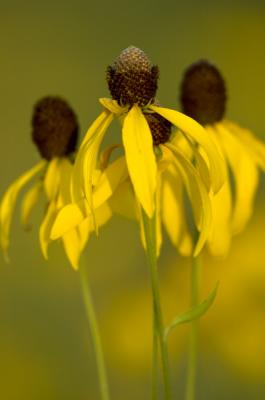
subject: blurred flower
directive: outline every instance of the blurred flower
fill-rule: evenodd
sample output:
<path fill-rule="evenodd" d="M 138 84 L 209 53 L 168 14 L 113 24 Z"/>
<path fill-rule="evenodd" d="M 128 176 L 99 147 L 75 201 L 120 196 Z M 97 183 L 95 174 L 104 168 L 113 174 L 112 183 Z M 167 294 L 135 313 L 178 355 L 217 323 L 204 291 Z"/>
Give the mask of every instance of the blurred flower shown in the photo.
<path fill-rule="evenodd" d="M 36 178 L 35 182 L 26 194 L 22 204 L 21 221 L 24 227 L 28 227 L 29 216 L 33 208 L 38 201 L 43 191 L 47 200 L 47 206 L 43 220 L 40 227 L 39 234 L 40 244 L 43 255 L 47 258 L 47 250 L 50 239 L 50 229 L 59 209 L 70 201 L 70 181 L 72 170 L 71 154 L 75 151 L 78 134 L 78 124 L 76 116 L 70 107 L 65 101 L 58 97 L 45 97 L 38 102 L 35 106 L 32 121 L 32 137 L 34 142 L 37 146 L 42 158 L 38 164 L 22 175 L 10 185 L 3 197 L 0 206 L 0 243 L 6 257 L 8 259 L 9 237 L 11 221 L 17 198 L 20 192 L 27 183 Z M 63 243 L 66 254 L 72 265 L 76 268 L 82 250 L 88 238 L 89 232 L 89 225 L 87 221 L 83 221 L 81 225 L 64 234 L 62 238 Z"/>
<path fill-rule="evenodd" d="M 211 213 L 206 186 L 183 149 L 186 142 L 201 146 L 205 150 L 207 164 L 197 151 L 196 155 L 200 160 L 208 174 L 208 185 L 213 188 L 213 192 L 218 191 L 224 182 L 223 162 L 214 143 L 210 140 L 202 127 L 192 119 L 179 112 L 165 108 L 159 106 L 155 100 L 158 76 L 158 66 L 152 66 L 148 58 L 140 49 L 131 46 L 123 51 L 112 66 L 107 68 L 107 81 L 113 100 L 104 98 L 99 100 L 105 109 L 90 127 L 79 149 L 73 170 L 72 183 L 73 204 L 60 212 L 52 231 L 52 238 L 57 238 L 63 234 L 65 230 L 76 225 L 84 218 L 92 213 L 95 206 L 95 199 L 92 186 L 92 179 L 98 160 L 99 148 L 107 129 L 114 117 L 118 118 L 122 125 L 122 135 L 125 157 L 121 157 L 108 165 L 108 161 L 115 146 L 111 146 L 103 155 L 108 168 L 105 175 L 109 184 L 107 190 L 99 196 L 96 205 L 110 198 L 116 189 L 123 187 L 125 196 L 128 186 L 131 182 L 138 211 L 142 208 L 150 219 L 156 210 L 157 218 L 158 248 L 161 242 L 160 225 L 161 214 L 171 237 L 177 246 L 184 248 L 188 244 L 184 243 L 186 239 L 186 221 L 178 204 L 179 199 L 182 195 L 178 189 L 179 180 L 184 183 L 192 204 L 197 228 L 201 233 L 195 250 L 196 254 L 200 251 L 209 234 L 211 222 Z M 176 137 L 171 135 L 172 125 L 176 126 L 180 131 Z M 160 186 L 165 184 L 167 188 L 162 201 Z M 120 197 L 120 207 L 126 208 L 123 197 Z M 137 213 L 141 221 L 141 212 Z"/>
<path fill-rule="evenodd" d="M 216 365 L 223 365 L 230 375 L 235 378 L 242 377 L 246 382 L 250 381 L 264 383 L 265 375 L 265 315 L 264 311 L 265 299 L 265 273 L 264 262 L 265 258 L 264 235 L 265 216 L 263 206 L 257 210 L 248 230 L 234 240 L 233 245 L 226 259 L 218 259 L 210 255 L 203 254 L 203 269 L 200 274 L 202 281 L 200 297 L 205 298 L 217 280 L 221 282 L 214 304 L 202 318 L 199 323 L 200 329 L 200 351 L 203 358 L 211 357 Z M 152 350 L 150 344 L 151 339 L 150 318 L 151 301 L 148 295 L 147 285 L 137 270 L 138 277 L 132 267 L 125 272 L 124 281 L 129 283 L 124 285 L 122 290 L 113 290 L 112 301 L 106 302 L 106 306 L 101 316 L 102 331 L 107 353 L 113 363 L 124 372 L 135 373 L 149 369 Z M 170 322 L 173 316 L 181 313 L 189 307 L 189 281 L 190 271 L 188 258 L 181 258 L 172 253 L 160 272 L 160 284 L 166 323 Z M 188 325 L 182 325 L 170 337 L 170 354 L 175 368 L 183 366 L 183 360 L 187 347 L 187 331 Z"/>
<path fill-rule="evenodd" d="M 224 79 L 218 69 L 207 61 L 202 60 L 190 66 L 185 73 L 181 89 L 181 99 L 184 112 L 204 126 L 208 134 L 209 140 L 214 141 L 225 162 L 226 170 L 226 182 L 216 196 L 212 193 L 211 198 L 213 217 L 213 229 L 208 241 L 211 252 L 216 255 L 227 254 L 232 236 L 241 232 L 245 227 L 252 213 L 254 197 L 257 189 L 259 176 L 259 167 L 265 172 L 265 145 L 255 137 L 251 132 L 224 118 L 227 97 Z M 204 149 L 200 149 L 202 156 L 204 156 Z"/>

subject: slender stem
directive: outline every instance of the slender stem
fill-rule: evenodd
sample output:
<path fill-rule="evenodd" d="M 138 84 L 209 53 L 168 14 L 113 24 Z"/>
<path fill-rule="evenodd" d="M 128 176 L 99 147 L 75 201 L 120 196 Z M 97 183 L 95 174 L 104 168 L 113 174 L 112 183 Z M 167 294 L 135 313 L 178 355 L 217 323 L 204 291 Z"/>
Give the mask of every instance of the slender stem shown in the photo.
<path fill-rule="evenodd" d="M 82 292 L 86 313 L 91 333 L 92 341 L 95 354 L 98 373 L 99 382 L 100 388 L 101 400 L 109 400 L 109 393 L 105 365 L 102 347 L 99 331 L 98 325 L 94 308 L 90 291 L 89 285 L 87 279 L 85 268 L 81 266 L 80 273 Z"/>
<path fill-rule="evenodd" d="M 169 361 L 168 354 L 167 345 L 164 333 L 164 326 L 161 306 L 160 297 L 157 267 L 156 244 L 156 222 L 154 216 L 151 220 L 142 210 L 144 228 L 146 243 L 146 249 L 150 267 L 153 301 L 153 312 L 160 349 L 162 365 L 163 381 L 164 381 L 165 399 L 168 400 L 172 399 L 170 382 L 169 365 Z"/>
<path fill-rule="evenodd" d="M 157 400 L 157 385 L 158 367 L 158 333 L 156 327 L 156 322 L 154 316 L 153 317 L 153 344 L 152 367 L 152 400 Z"/>
<path fill-rule="evenodd" d="M 196 372 L 197 363 L 198 343 L 198 320 L 191 321 L 190 334 L 188 366 L 188 371 L 186 393 L 186 400 L 195 400 Z M 199 271 L 201 263 L 201 257 L 192 258 L 191 273 L 191 306 L 195 306 L 198 302 L 198 279 Z"/>

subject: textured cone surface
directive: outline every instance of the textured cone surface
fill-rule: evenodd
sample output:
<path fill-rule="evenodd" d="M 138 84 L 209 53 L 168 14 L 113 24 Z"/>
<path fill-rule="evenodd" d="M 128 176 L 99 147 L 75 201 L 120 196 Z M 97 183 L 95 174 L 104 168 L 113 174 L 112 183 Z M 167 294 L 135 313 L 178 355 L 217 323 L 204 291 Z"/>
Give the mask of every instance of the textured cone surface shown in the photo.
<path fill-rule="evenodd" d="M 32 120 L 32 137 L 34 142 L 37 146 L 42 157 L 48 160 L 52 159 L 54 157 L 60 157 L 65 156 L 75 151 L 79 129 L 77 119 L 75 113 L 67 103 L 67 102 L 59 97 L 45 97 L 35 104 Z"/>
<path fill-rule="evenodd" d="M 135 47 L 130 46 L 121 53 L 112 66 L 107 67 L 107 80 L 110 92 L 113 99 L 118 101 L 119 105 L 130 105 L 137 104 L 140 106 L 144 106 L 150 103 L 152 103 L 155 97 L 157 89 L 157 84 L 159 73 L 157 66 L 152 66 L 149 60 L 143 51 Z"/>
<path fill-rule="evenodd" d="M 181 100 L 184 113 L 197 121 L 203 125 L 214 123 L 219 121 L 224 117 L 226 102 L 226 91 L 224 79 L 216 67 L 207 61 L 203 60 L 191 65 L 185 73 L 181 88 Z"/>
<path fill-rule="evenodd" d="M 154 145 L 158 145 L 164 143 L 168 141 L 171 133 L 171 127 L 172 127 L 171 123 L 157 113 L 152 113 L 148 114 L 144 114 L 147 121 L 151 131 Z"/>

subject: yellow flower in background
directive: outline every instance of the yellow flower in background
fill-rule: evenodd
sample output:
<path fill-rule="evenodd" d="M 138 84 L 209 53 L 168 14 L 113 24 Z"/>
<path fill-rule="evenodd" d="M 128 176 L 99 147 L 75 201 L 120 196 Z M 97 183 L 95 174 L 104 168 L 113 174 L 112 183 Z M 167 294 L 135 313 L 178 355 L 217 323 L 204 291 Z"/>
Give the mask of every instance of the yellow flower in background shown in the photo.
<path fill-rule="evenodd" d="M 0 206 L 0 242 L 6 258 L 8 258 L 9 239 L 11 222 L 18 195 L 25 185 L 34 180 L 31 187 L 27 192 L 23 200 L 21 210 L 21 221 L 24 227 L 28 227 L 28 223 L 31 211 L 40 198 L 41 194 L 44 192 L 47 202 L 47 207 L 39 231 L 40 246 L 44 257 L 48 257 L 47 251 L 50 240 L 50 230 L 59 209 L 70 201 L 70 182 L 72 170 L 71 154 L 75 151 L 78 134 L 78 124 L 76 116 L 70 107 L 65 101 L 58 97 L 45 97 L 38 102 L 35 106 L 32 121 L 32 137 L 42 157 L 40 162 L 13 182 L 7 190 L 2 199 Z M 84 220 L 82 224 L 63 235 L 62 239 L 65 251 L 73 267 L 77 267 L 80 255 L 87 241 L 90 230 L 90 225 Z"/>
<path fill-rule="evenodd" d="M 248 130 L 224 118 L 227 98 L 224 79 L 217 68 L 207 61 L 202 60 L 190 66 L 184 76 L 181 89 L 181 100 L 184 113 L 190 116 L 204 126 L 210 140 L 214 141 L 225 162 L 226 170 L 226 182 L 217 194 L 211 194 L 211 198 L 213 217 L 213 229 L 208 242 L 209 248 L 214 255 L 226 254 L 230 245 L 231 237 L 239 233 L 244 229 L 252 214 L 254 197 L 257 189 L 259 176 L 259 168 L 265 171 L 265 145 L 260 141 Z M 202 156 L 204 156 L 204 149 L 200 149 Z"/>
<path fill-rule="evenodd" d="M 180 196 L 177 189 L 173 188 L 170 180 L 174 180 L 177 188 L 179 180 L 184 182 L 192 204 L 197 227 L 201 234 L 196 248 L 195 253 L 200 251 L 209 234 L 211 222 L 211 213 L 207 191 L 211 186 L 214 193 L 221 188 L 224 181 L 224 169 L 222 159 L 214 142 L 210 140 L 202 126 L 192 119 L 179 112 L 159 106 L 155 100 L 158 77 L 158 66 L 152 66 L 148 58 L 140 49 L 131 46 L 123 51 L 116 60 L 113 66 L 108 67 L 107 74 L 107 79 L 112 99 L 99 99 L 105 109 L 93 123 L 85 136 L 76 158 L 72 178 L 72 204 L 62 209 L 53 227 L 51 237 L 55 239 L 61 236 L 69 229 L 79 224 L 82 219 L 93 214 L 94 208 L 111 198 L 116 189 L 131 182 L 136 203 L 142 208 L 149 218 L 153 216 L 156 210 L 158 226 L 160 218 L 160 186 L 163 181 L 163 175 L 168 182 L 168 189 L 167 200 L 170 206 L 165 206 L 166 211 L 175 206 L 175 214 L 164 213 L 165 223 L 171 234 L 177 236 L 176 227 L 181 231 L 183 219 L 182 213 L 175 204 Z M 101 178 L 106 180 L 105 190 L 97 194 L 93 190 L 93 175 L 98 163 L 98 155 L 103 138 L 107 129 L 115 116 L 120 120 L 122 127 L 122 138 L 125 154 L 109 164 L 108 160 L 113 149 L 113 146 L 106 150 L 103 156 L 107 161 L 107 167 Z M 207 187 L 189 158 L 178 144 L 183 141 L 191 144 L 194 149 L 195 157 L 199 159 L 207 173 Z M 171 137 L 172 124 L 179 129 L 178 138 Z M 207 161 L 204 160 L 196 149 L 198 145 L 204 149 Z"/>
<path fill-rule="evenodd" d="M 264 235 L 265 218 L 263 205 L 261 203 L 249 227 L 244 234 L 235 238 L 233 245 L 226 259 L 218 259 L 209 254 L 203 254 L 203 268 L 200 273 L 203 283 L 200 290 L 202 298 L 206 297 L 216 281 L 221 281 L 214 306 L 202 317 L 200 324 L 200 348 L 201 356 L 206 358 L 210 355 L 218 364 L 223 365 L 231 376 L 240 377 L 248 382 L 264 383 L 265 377 L 265 315 L 264 311 L 265 293 L 265 273 L 264 262 L 265 258 Z M 128 283 L 120 290 L 115 291 L 112 298 L 100 316 L 100 322 L 103 327 L 102 333 L 107 355 L 119 370 L 137 373 L 149 369 L 152 350 L 151 346 L 150 315 L 151 305 L 146 286 L 146 282 L 142 281 L 142 276 L 133 271 L 133 264 L 126 272 L 123 278 Z M 178 315 L 189 307 L 189 280 L 190 274 L 189 259 L 171 253 L 160 274 L 160 285 L 164 308 L 165 321 L 169 323 L 172 319 L 172 315 Z M 172 361 L 175 369 L 183 367 L 183 359 L 186 353 L 187 343 L 188 325 L 182 325 L 169 338 L 169 348 Z M 119 345 L 119 352 L 115 351 Z M 131 337 L 135 339 L 132 344 Z"/>

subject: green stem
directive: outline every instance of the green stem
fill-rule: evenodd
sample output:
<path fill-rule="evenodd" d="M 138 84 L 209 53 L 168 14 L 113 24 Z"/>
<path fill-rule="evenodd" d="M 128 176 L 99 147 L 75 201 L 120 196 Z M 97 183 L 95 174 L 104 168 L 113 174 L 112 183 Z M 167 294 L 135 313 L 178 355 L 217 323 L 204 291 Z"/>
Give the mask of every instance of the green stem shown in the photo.
<path fill-rule="evenodd" d="M 170 400 L 172 398 L 171 391 L 169 369 L 169 362 L 167 346 L 166 339 L 164 333 L 164 326 L 161 305 L 160 298 L 158 277 L 157 268 L 156 243 L 156 225 L 155 216 L 151 220 L 142 209 L 143 222 L 146 242 L 146 249 L 150 267 L 153 301 L 153 313 L 156 330 L 160 347 L 162 366 L 163 379 L 164 383 L 165 397 L 166 400 Z"/>
<path fill-rule="evenodd" d="M 188 363 L 188 371 L 186 393 L 186 400 L 195 400 L 196 372 L 197 363 L 198 343 L 198 320 L 191 321 L 190 334 L 189 350 Z M 200 256 L 192 258 L 191 273 L 191 306 L 194 306 L 198 304 L 198 278 L 201 260 Z"/>
<path fill-rule="evenodd" d="M 152 400 L 157 400 L 157 385 L 158 367 L 158 335 L 156 327 L 156 322 L 154 316 L 153 317 L 153 346 L 152 365 Z"/>
<path fill-rule="evenodd" d="M 91 333 L 92 342 L 94 349 L 96 360 L 100 389 L 101 396 L 101 400 L 109 400 L 109 393 L 105 365 L 102 347 L 97 320 L 93 304 L 89 286 L 86 275 L 85 268 L 81 267 L 80 269 L 80 273 L 82 292 L 86 313 Z"/>

